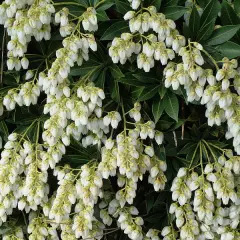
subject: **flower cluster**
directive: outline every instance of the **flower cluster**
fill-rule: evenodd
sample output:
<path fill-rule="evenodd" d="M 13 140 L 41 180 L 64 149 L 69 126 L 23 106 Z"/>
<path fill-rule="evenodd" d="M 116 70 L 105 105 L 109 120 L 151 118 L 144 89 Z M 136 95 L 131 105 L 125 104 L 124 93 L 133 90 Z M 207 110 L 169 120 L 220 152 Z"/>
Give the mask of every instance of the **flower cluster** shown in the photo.
<path fill-rule="evenodd" d="M 133 11 L 130 11 L 125 14 L 124 19 L 129 20 L 129 26 L 131 33 L 123 33 L 120 38 L 115 38 L 112 43 L 112 45 L 109 50 L 109 54 L 112 59 L 114 63 L 119 63 L 124 64 L 131 56 L 134 53 L 138 55 L 137 59 L 138 69 L 144 69 L 145 72 L 149 72 L 151 68 L 156 64 L 154 60 L 158 61 L 160 60 L 162 65 L 166 65 L 168 61 L 175 58 L 175 53 L 178 53 L 181 47 L 185 45 L 185 38 L 179 34 L 179 33 L 176 29 L 176 25 L 172 20 L 166 19 L 164 14 L 158 13 L 154 6 L 150 6 L 141 13 Z M 153 29 L 154 34 L 144 35 L 144 34 Z M 139 39 L 141 40 L 142 44 L 139 43 Z"/>
<path fill-rule="evenodd" d="M 220 238 L 235 239 L 240 235 L 237 229 L 239 225 L 239 216 L 236 215 L 239 211 L 240 202 L 239 193 L 239 181 L 233 177 L 240 174 L 240 160 L 238 156 L 233 156 L 231 151 L 226 151 L 224 155 L 220 156 L 215 162 L 206 164 L 206 165 L 201 175 L 191 169 L 191 171 L 186 168 L 181 168 L 171 187 L 173 203 L 170 208 L 170 213 L 176 215 L 176 226 L 180 231 L 180 239 L 194 239 L 197 237 L 200 239 L 214 239 L 214 237 Z M 165 236 L 168 231 L 163 231 L 162 235 Z"/>
<path fill-rule="evenodd" d="M 9 90 L 7 94 L 4 98 L 3 100 L 3 104 L 9 112 L 10 111 L 14 109 L 15 109 L 17 103 L 20 106 L 29 106 L 32 104 L 36 104 L 39 96 L 40 96 L 40 85 L 39 87 L 38 83 L 34 83 L 34 81 L 29 81 L 31 82 L 27 82 L 19 86 L 18 88 Z"/>
<path fill-rule="evenodd" d="M 239 128 L 238 119 L 238 113 L 237 109 L 238 103 L 238 97 L 239 81 L 240 75 L 237 70 L 238 64 L 235 59 L 230 60 L 226 58 L 222 59 L 223 64 L 221 69 L 217 68 L 218 70 L 215 76 L 212 69 L 205 69 L 201 67 L 205 62 L 201 52 L 202 51 L 206 53 L 200 44 L 195 42 L 189 42 L 188 46 L 180 49 L 179 54 L 182 58 L 182 63 L 169 62 L 164 70 L 165 82 L 165 87 L 169 88 L 171 86 L 175 91 L 183 84 L 187 94 L 187 98 L 189 102 L 195 101 L 199 101 L 206 106 L 206 116 L 208 119 L 208 125 L 212 126 L 215 124 L 219 126 L 224 122 L 227 122 L 228 126 L 228 130 L 226 134 L 226 139 L 233 138 L 233 143 L 235 150 L 239 155 L 240 151 Z M 231 86 L 230 88 L 232 82 L 236 92 L 232 91 Z"/>
<path fill-rule="evenodd" d="M 51 26 L 50 26 L 52 14 L 55 14 L 55 9 L 50 0 L 45 0 L 37 1 L 29 0 L 17 1 L 13 1 L 4 1 L 0 6 L 0 23 L 3 24 L 6 29 L 8 34 L 11 38 L 7 45 L 8 51 L 8 58 L 7 65 L 9 70 L 20 70 L 21 68 L 26 69 L 28 68 L 29 62 L 25 55 L 27 48 L 28 44 L 33 36 L 37 41 L 41 41 L 42 39 L 49 40 L 51 36 Z"/>
<path fill-rule="evenodd" d="M 2 167 L 0 172 L 1 186 L 1 203 L 0 207 L 1 211 L 1 223 L 6 221 L 8 215 L 12 214 L 13 208 L 18 207 L 19 211 L 25 209 L 26 213 L 32 210 L 37 210 L 38 206 L 43 204 L 48 201 L 49 188 L 47 182 L 48 174 L 45 170 L 43 173 L 40 169 L 41 154 L 43 150 L 40 145 L 32 143 L 24 139 L 24 134 L 23 136 L 13 133 L 8 138 L 8 142 L 5 144 L 4 149 L 1 154 L 1 158 L 0 163 Z"/>

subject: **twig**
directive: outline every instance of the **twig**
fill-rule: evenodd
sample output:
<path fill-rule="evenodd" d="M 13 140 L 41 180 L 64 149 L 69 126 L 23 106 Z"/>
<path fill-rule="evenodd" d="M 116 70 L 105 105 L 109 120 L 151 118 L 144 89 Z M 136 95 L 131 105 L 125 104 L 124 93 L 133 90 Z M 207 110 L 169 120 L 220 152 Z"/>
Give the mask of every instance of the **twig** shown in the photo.
<path fill-rule="evenodd" d="M 106 233 L 92 237 L 84 238 L 81 240 L 87 240 L 100 237 L 105 236 L 112 233 L 117 231 L 121 229 L 120 228 L 116 228 L 116 229 Z"/>

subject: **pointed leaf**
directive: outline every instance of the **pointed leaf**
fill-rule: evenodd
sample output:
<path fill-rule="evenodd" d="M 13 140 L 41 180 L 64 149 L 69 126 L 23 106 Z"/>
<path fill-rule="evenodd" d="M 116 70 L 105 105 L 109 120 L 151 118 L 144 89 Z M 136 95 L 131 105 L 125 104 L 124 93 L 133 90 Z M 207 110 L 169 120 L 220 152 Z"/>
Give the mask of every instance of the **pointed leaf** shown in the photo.
<path fill-rule="evenodd" d="M 138 99 L 138 101 L 144 101 L 149 99 L 155 96 L 158 91 L 159 85 L 151 85 L 153 86 L 145 87 Z"/>
<path fill-rule="evenodd" d="M 8 135 L 9 135 L 8 128 L 4 120 L 0 121 L 0 136 L 5 140 L 3 141 L 7 141 Z"/>
<path fill-rule="evenodd" d="M 226 42 L 222 44 L 217 46 L 216 49 L 221 52 L 222 55 L 231 59 L 232 58 L 236 58 L 240 56 L 240 45 L 234 42 L 229 41 L 227 42 Z"/>
<path fill-rule="evenodd" d="M 240 19 L 234 10 L 229 4 L 226 0 L 224 0 L 222 4 L 221 19 L 223 25 L 236 25 L 240 24 Z M 238 31 L 238 33 L 236 35 L 237 38 L 240 42 L 240 31 Z"/>
<path fill-rule="evenodd" d="M 156 124 L 159 120 L 164 110 L 163 101 L 162 101 L 158 98 L 156 98 L 153 102 L 152 109 L 152 111 L 155 121 Z"/>
<path fill-rule="evenodd" d="M 240 28 L 240 24 L 238 25 L 227 25 L 222 27 L 215 30 L 214 31 L 210 38 L 207 42 L 208 45 L 218 45 L 223 43 L 231 39 L 237 32 Z"/>
<path fill-rule="evenodd" d="M 203 13 L 200 20 L 200 28 L 197 37 L 197 39 L 199 42 L 207 39 L 212 33 L 214 29 L 215 23 L 218 13 L 220 9 L 220 3 L 216 0 L 211 0 L 206 6 L 204 9 Z"/>
<path fill-rule="evenodd" d="M 189 30 L 191 31 L 191 35 L 192 37 L 196 35 L 197 34 L 200 27 L 200 16 L 194 4 L 193 6 L 190 17 L 189 22 Z"/>
<path fill-rule="evenodd" d="M 178 121 L 179 105 L 178 100 L 176 96 L 176 95 L 171 92 L 167 92 L 164 97 L 163 100 L 164 107 L 165 111 L 168 115 L 170 117 L 176 121 Z"/>
<path fill-rule="evenodd" d="M 130 4 L 127 0 L 115 0 L 116 6 L 116 8 L 119 13 L 123 14 L 127 13 L 127 12 L 132 10 Z"/>
<path fill-rule="evenodd" d="M 114 64 L 109 67 L 111 73 L 114 78 L 115 79 L 119 79 L 124 77 L 124 75 L 120 69 L 116 64 Z"/>
<path fill-rule="evenodd" d="M 114 37 L 118 37 L 124 32 L 128 32 L 129 30 L 128 24 L 127 21 L 119 21 L 119 22 L 112 24 L 104 33 L 101 38 L 101 40 L 113 40 Z"/>
<path fill-rule="evenodd" d="M 187 13 L 188 8 L 180 6 L 171 6 L 164 8 L 163 12 L 166 16 L 166 18 L 170 19 L 175 20 L 179 19 L 186 11 Z"/>

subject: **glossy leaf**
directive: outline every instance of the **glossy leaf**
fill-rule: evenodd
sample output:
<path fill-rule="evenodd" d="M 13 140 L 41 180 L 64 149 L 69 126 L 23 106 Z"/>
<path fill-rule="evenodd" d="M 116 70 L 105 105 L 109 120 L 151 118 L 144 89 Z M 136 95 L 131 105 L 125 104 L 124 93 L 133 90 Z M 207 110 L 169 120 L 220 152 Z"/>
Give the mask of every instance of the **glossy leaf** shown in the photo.
<path fill-rule="evenodd" d="M 222 55 L 231 59 L 231 58 L 235 58 L 240 56 L 240 45 L 234 42 L 229 41 L 227 42 L 226 42 L 222 44 L 217 46 L 216 49 L 221 52 Z"/>
<path fill-rule="evenodd" d="M 223 43 L 231 39 L 237 32 L 240 28 L 240 25 L 227 25 L 225 26 L 224 26 L 215 30 L 214 31 L 210 38 L 207 42 L 208 45 L 218 45 Z"/>
<path fill-rule="evenodd" d="M 200 42 L 209 38 L 209 37 L 212 33 L 214 29 L 215 23 L 218 13 L 220 9 L 220 5 L 218 1 L 216 0 L 210 0 L 204 9 L 203 13 L 200 19 L 200 28 L 197 36 L 197 40 Z"/>
<path fill-rule="evenodd" d="M 156 124 L 159 120 L 164 110 L 164 108 L 163 101 L 158 98 L 155 98 L 152 105 L 152 111 L 154 118 Z"/>
<path fill-rule="evenodd" d="M 120 37 L 121 33 L 126 32 L 130 31 L 129 30 L 128 23 L 125 21 L 120 21 L 118 22 L 117 22 L 111 25 L 104 33 L 101 38 L 101 40 L 111 40 L 115 37 Z"/>
<path fill-rule="evenodd" d="M 173 20 L 176 20 L 180 18 L 180 17 L 189 9 L 181 6 L 170 6 L 165 8 L 164 7 L 163 13 L 167 16 L 165 17 Z"/>
<path fill-rule="evenodd" d="M 196 36 L 200 27 L 200 16 L 194 4 L 193 6 L 190 17 L 189 22 L 189 29 L 191 33 L 191 36 Z"/>
<path fill-rule="evenodd" d="M 167 92 L 164 97 L 163 100 L 164 107 L 165 111 L 168 115 L 170 117 L 176 121 L 178 120 L 179 106 L 178 100 L 176 96 L 176 95 L 171 92 Z"/>

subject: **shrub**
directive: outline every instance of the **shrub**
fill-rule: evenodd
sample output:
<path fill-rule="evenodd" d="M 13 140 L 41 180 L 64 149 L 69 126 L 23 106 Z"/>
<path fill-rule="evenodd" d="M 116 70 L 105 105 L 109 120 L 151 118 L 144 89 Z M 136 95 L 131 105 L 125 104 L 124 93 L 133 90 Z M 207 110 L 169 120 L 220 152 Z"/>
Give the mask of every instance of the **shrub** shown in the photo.
<path fill-rule="evenodd" d="M 79 239 L 128 239 L 137 240 L 216 239 L 233 240 L 240 239 L 239 223 L 240 213 L 240 114 L 239 110 L 240 76 L 238 61 L 240 54 L 240 1 L 194 0 L 117 0 L 113 1 L 105 0 L 4 0 L 0 6 L 1 41 L 0 116 L 1 150 L 0 171 L 0 234 L 4 240 L 27 239 L 60 239 L 64 240 Z"/>

